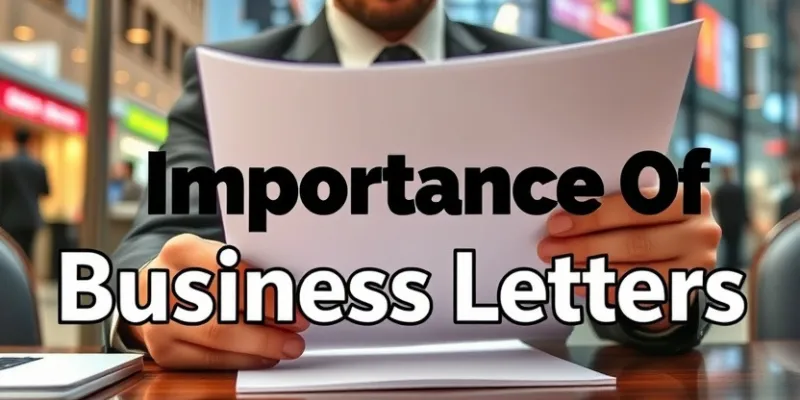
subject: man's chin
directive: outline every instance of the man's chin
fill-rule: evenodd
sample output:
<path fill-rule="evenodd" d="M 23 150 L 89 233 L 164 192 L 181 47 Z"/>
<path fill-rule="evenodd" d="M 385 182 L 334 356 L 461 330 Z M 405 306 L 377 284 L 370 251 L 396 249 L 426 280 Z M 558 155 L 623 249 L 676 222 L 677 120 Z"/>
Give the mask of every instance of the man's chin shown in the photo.
<path fill-rule="evenodd" d="M 382 32 L 397 31 L 404 31 L 412 29 L 424 18 L 425 13 L 403 7 L 399 7 L 401 4 L 388 4 L 384 7 L 373 5 L 364 16 L 361 22 L 373 30 Z"/>

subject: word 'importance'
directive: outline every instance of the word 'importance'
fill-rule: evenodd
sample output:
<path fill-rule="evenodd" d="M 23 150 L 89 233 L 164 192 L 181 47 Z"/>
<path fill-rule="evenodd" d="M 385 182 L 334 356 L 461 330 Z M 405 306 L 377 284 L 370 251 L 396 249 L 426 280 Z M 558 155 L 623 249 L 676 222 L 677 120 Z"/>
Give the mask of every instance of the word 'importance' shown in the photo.
<path fill-rule="evenodd" d="M 415 173 L 415 169 L 406 165 L 406 157 L 402 155 L 388 155 L 386 167 L 352 168 L 347 178 L 334 168 L 322 166 L 311 169 L 299 179 L 285 167 L 250 168 L 248 172 L 248 219 L 250 232 L 267 232 L 267 215 L 284 215 L 292 211 L 299 201 L 309 211 L 318 215 L 330 215 L 340 211 L 350 198 L 350 214 L 364 215 L 369 213 L 369 191 L 371 186 L 385 183 L 388 209 L 397 215 L 425 214 L 472 215 L 484 213 L 483 198 L 484 186 L 491 186 L 492 213 L 498 215 L 510 214 L 512 201 L 522 212 L 533 215 L 545 215 L 560 205 L 566 212 L 576 215 L 587 215 L 601 207 L 598 198 L 605 194 L 604 182 L 595 170 L 579 166 L 568 169 L 560 177 L 545 167 L 528 167 L 513 177 L 503 167 L 465 168 L 463 172 L 463 186 L 459 181 L 459 174 L 445 167 L 437 166 L 424 168 Z M 684 214 L 700 214 L 701 183 L 709 180 L 709 170 L 702 165 L 710 161 L 710 148 L 695 148 L 685 155 L 683 167 L 677 170 L 665 155 L 654 151 L 639 152 L 626 162 L 620 176 L 621 193 L 632 209 L 640 213 L 649 215 L 661 213 L 675 201 L 680 183 L 684 186 Z M 224 182 L 227 195 L 226 214 L 245 215 L 245 179 L 241 170 L 228 166 L 216 171 L 211 167 L 175 168 L 171 170 L 172 214 L 190 214 L 191 185 L 198 184 L 199 214 L 218 214 L 217 186 Z M 167 168 L 165 152 L 149 152 L 149 182 L 148 213 L 160 215 L 167 213 Z M 654 198 L 647 198 L 640 193 L 639 176 L 647 168 L 653 168 L 659 176 L 660 190 Z M 557 199 L 535 196 L 532 191 L 537 184 L 545 186 L 554 182 L 557 186 Z M 423 185 L 409 198 L 406 192 L 406 183 L 415 181 L 415 174 Z M 270 184 L 277 185 L 280 194 L 270 197 L 267 189 Z M 320 196 L 320 188 L 327 188 L 328 196 Z"/>
<path fill-rule="evenodd" d="M 298 312 L 315 325 L 331 325 L 345 321 L 366 326 L 375 325 L 386 321 L 407 326 L 422 324 L 433 314 L 435 306 L 428 287 L 432 277 L 431 273 L 418 268 L 404 268 L 391 273 L 375 268 L 357 269 L 348 279 L 332 268 L 320 268 L 310 271 L 297 282 L 290 272 L 281 268 L 237 270 L 241 256 L 233 246 L 225 246 L 217 253 L 218 271 L 194 268 L 184 270 L 171 277 L 167 269 L 150 268 L 148 272 L 147 300 L 140 305 L 138 295 L 139 271 L 117 271 L 117 299 L 109 288 L 112 266 L 107 257 L 96 251 L 65 251 L 60 254 L 61 267 L 59 313 L 59 323 L 94 323 L 106 319 L 116 308 L 121 318 L 131 324 L 175 322 L 188 325 L 202 324 L 214 318 L 220 323 L 262 323 L 266 320 L 279 324 L 294 323 Z M 647 324 L 662 320 L 665 316 L 660 305 L 669 304 L 669 321 L 676 323 L 689 321 L 691 293 L 702 289 L 709 299 L 700 311 L 703 318 L 712 323 L 727 325 L 740 321 L 746 313 L 747 301 L 741 290 L 746 274 L 737 270 L 674 270 L 669 275 L 669 289 L 659 273 L 647 268 L 632 269 L 618 279 L 617 271 L 608 269 L 607 256 L 589 257 L 586 269 L 575 269 L 572 255 L 558 256 L 544 273 L 532 268 L 519 268 L 509 271 L 497 285 L 495 304 L 477 304 L 476 299 L 476 251 L 469 249 L 455 249 L 453 253 L 453 281 L 429 289 L 440 299 L 452 289 L 453 305 L 452 316 L 454 324 L 496 324 L 505 321 L 521 325 L 534 325 L 548 318 L 546 306 L 551 305 L 552 315 L 563 324 L 576 325 L 584 322 L 584 308 L 574 303 L 575 285 L 587 287 L 587 315 L 593 321 L 606 325 L 617 321 L 618 312 L 633 322 Z M 607 290 L 610 285 L 615 285 L 616 306 L 608 305 Z M 79 295 L 89 295 L 94 299 L 89 306 L 79 305 Z M 89 278 L 80 279 L 80 267 L 92 269 Z M 170 308 L 170 293 L 181 301 Z"/>

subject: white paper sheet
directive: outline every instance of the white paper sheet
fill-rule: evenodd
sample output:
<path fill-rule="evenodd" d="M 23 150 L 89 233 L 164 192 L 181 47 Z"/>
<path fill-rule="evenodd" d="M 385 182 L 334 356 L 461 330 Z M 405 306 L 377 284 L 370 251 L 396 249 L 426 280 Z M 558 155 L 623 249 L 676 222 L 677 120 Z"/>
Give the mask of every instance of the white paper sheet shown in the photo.
<path fill-rule="evenodd" d="M 388 154 L 404 154 L 410 167 L 446 166 L 463 176 L 464 167 L 502 166 L 513 175 L 530 166 L 543 166 L 559 174 L 575 165 L 593 168 L 603 178 L 607 194 L 618 190 L 621 167 L 632 155 L 643 150 L 667 151 L 700 27 L 699 21 L 641 35 L 556 48 L 454 60 L 435 65 L 403 65 L 354 70 L 332 67 L 253 60 L 202 48 L 198 54 L 215 165 L 240 168 L 284 166 L 298 176 L 317 166 L 329 166 L 346 173 L 350 168 L 384 166 Z M 312 327 L 304 334 L 309 351 L 374 346 L 390 346 L 477 340 L 566 338 L 571 329 L 552 318 L 535 326 L 519 326 L 506 322 L 490 325 L 457 325 L 453 323 L 453 248 L 477 249 L 477 302 L 495 302 L 500 277 L 520 266 L 547 268 L 538 259 L 536 245 L 542 235 L 546 216 L 530 216 L 512 207 L 512 215 L 426 216 L 397 216 L 388 211 L 384 186 L 370 192 L 370 215 L 349 215 L 349 201 L 341 212 L 328 216 L 315 216 L 300 205 L 285 216 L 268 216 L 268 233 L 249 233 L 247 215 L 223 215 L 227 240 L 254 266 L 287 268 L 298 277 L 319 266 L 332 267 L 346 277 L 359 268 L 378 267 L 390 273 L 411 265 L 433 273 L 428 289 L 434 303 L 433 314 L 424 324 L 410 327 L 387 323 L 366 327 L 348 323 Z M 242 373 L 243 389 L 263 392 L 365 387 L 397 387 L 397 379 L 424 386 L 423 381 L 461 385 L 458 376 L 469 376 L 473 383 L 494 382 L 501 386 L 549 384 L 560 381 L 591 383 L 587 370 L 537 355 L 526 361 L 494 360 L 513 353 L 480 354 L 479 370 L 456 358 L 422 375 L 407 362 L 386 360 L 349 363 L 344 357 L 329 365 L 310 355 L 261 375 Z M 554 183 L 537 190 L 537 194 L 555 197 Z M 227 209 L 225 187 L 220 185 L 220 209 Z M 412 195 L 421 185 L 418 180 L 406 186 Z M 642 184 L 655 184 L 655 176 L 643 176 Z M 492 204 L 487 190 L 483 207 Z"/>
<path fill-rule="evenodd" d="M 615 384 L 614 378 L 573 364 L 527 346 L 518 341 L 470 343 L 423 349 L 418 347 L 409 351 L 382 351 L 316 352 L 271 370 L 255 371 L 240 371 L 237 380 L 237 393 L 253 393 L 326 392 L 348 390 L 365 390 L 520 387 L 530 386 L 557 387 L 582 386 L 606 386 Z"/>

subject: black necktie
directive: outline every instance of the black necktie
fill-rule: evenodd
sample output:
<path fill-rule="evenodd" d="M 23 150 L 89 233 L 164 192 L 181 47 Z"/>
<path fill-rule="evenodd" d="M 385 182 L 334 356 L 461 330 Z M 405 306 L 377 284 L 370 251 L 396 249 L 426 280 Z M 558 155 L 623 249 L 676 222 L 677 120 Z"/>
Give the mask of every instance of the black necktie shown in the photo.
<path fill-rule="evenodd" d="M 423 61 L 417 52 L 405 45 L 395 45 L 384 49 L 373 62 L 376 63 L 397 62 L 418 61 Z"/>

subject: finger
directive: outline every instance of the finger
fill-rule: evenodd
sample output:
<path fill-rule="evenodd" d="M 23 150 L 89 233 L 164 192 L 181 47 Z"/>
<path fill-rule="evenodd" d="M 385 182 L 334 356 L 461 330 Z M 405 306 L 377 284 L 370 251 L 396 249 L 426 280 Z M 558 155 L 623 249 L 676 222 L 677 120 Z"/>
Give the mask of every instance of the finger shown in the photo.
<path fill-rule="evenodd" d="M 692 247 L 692 243 L 687 243 L 692 237 L 686 231 L 692 227 L 687 224 L 669 224 L 643 228 L 624 229 L 590 234 L 574 237 L 561 238 L 549 237 L 540 241 L 538 248 L 539 256 L 543 261 L 548 262 L 554 257 L 565 254 L 572 254 L 577 262 L 584 262 L 589 257 L 603 254 L 607 254 L 610 263 L 651 263 L 672 260 L 683 256 Z"/>
<path fill-rule="evenodd" d="M 297 359 L 305 349 L 305 343 L 302 337 L 298 334 L 270 326 L 251 324 L 220 324 L 213 320 L 201 325 L 194 326 L 175 324 L 170 327 L 169 333 L 175 339 L 222 351 L 252 355 L 262 358 L 279 360 L 288 359 Z"/>
<path fill-rule="evenodd" d="M 680 186 L 675 200 L 663 212 L 653 215 L 644 215 L 633 210 L 627 203 L 621 194 L 616 194 L 603 197 L 599 209 L 592 213 L 584 216 L 570 214 L 563 211 L 553 213 L 549 218 L 547 224 L 548 235 L 562 237 L 574 236 L 626 227 L 663 224 L 684 221 L 692 216 L 683 213 L 683 187 Z M 705 214 L 710 213 L 711 201 L 711 196 L 708 190 L 704 188 L 701 191 L 701 211 Z M 645 197 L 652 198 L 658 193 L 658 188 L 644 188 L 640 191 Z"/>
<path fill-rule="evenodd" d="M 189 234 L 184 234 L 173 238 L 165 244 L 159 256 L 161 262 L 177 270 L 191 267 L 204 269 L 214 274 L 214 278 L 206 291 L 214 297 L 218 304 L 219 298 L 217 288 L 217 274 L 220 268 L 218 261 L 218 254 L 225 244 L 220 242 L 205 239 Z M 246 304 L 246 270 L 254 270 L 246 262 L 240 259 L 237 267 L 239 280 L 238 287 L 238 310 L 244 311 Z M 269 287 L 264 294 L 264 304 L 265 324 L 275 324 L 275 291 Z M 295 323 L 291 324 L 279 323 L 280 328 L 297 332 L 301 332 L 309 328 L 309 324 L 298 310 L 296 314 Z"/>
<path fill-rule="evenodd" d="M 183 342 L 172 342 L 167 350 L 151 354 L 156 362 L 164 368 L 179 369 L 224 370 L 266 369 L 276 365 L 278 361 L 247 354 L 228 352 L 204 347 L 194 344 Z"/>

